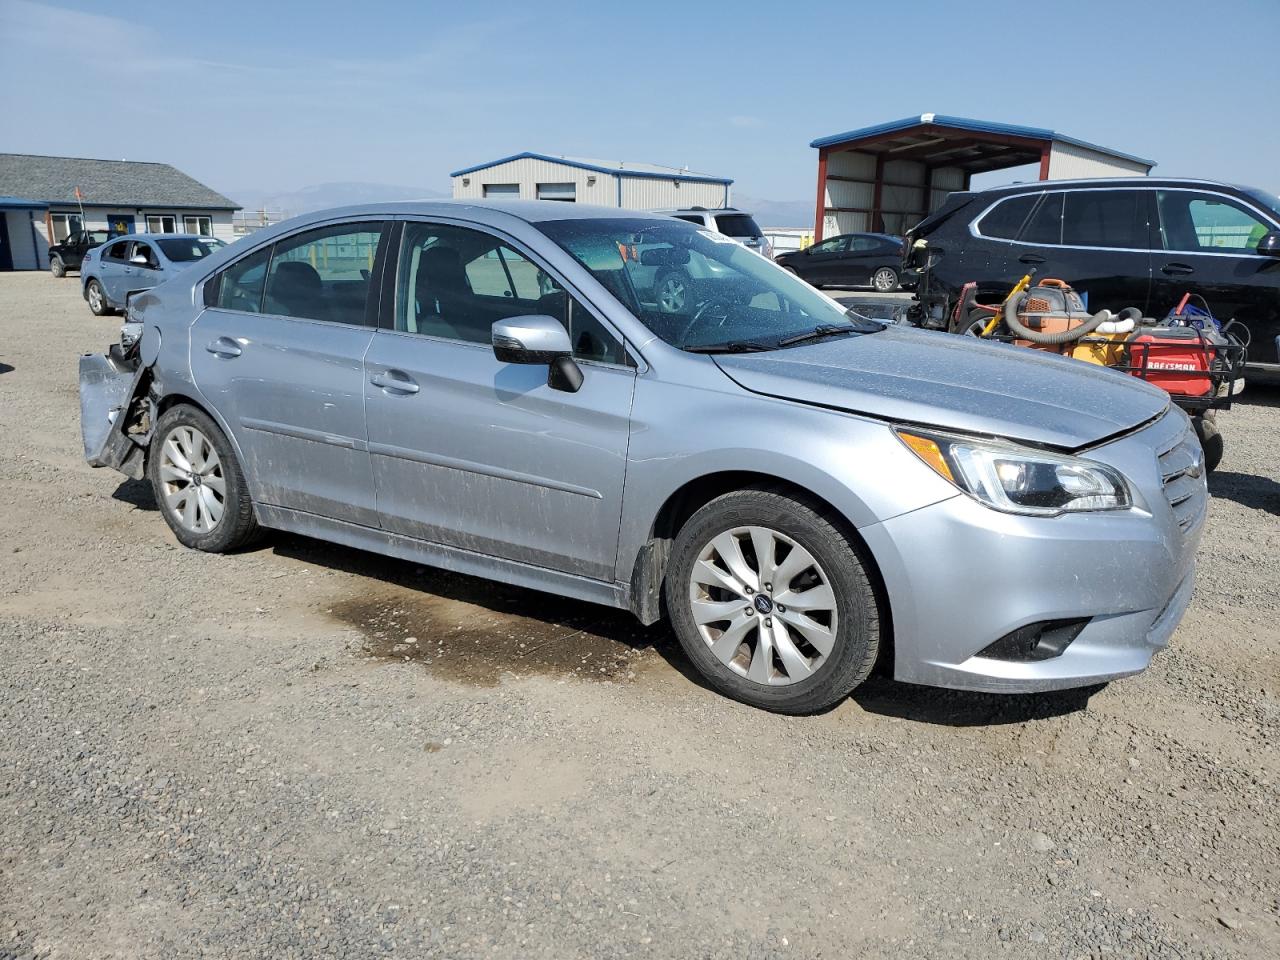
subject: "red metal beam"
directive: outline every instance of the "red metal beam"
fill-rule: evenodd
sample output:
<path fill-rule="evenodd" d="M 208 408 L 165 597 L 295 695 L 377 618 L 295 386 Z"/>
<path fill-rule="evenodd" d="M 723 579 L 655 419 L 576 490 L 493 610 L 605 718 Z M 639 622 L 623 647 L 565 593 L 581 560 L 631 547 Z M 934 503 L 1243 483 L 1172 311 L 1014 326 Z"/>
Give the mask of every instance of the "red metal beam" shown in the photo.
<path fill-rule="evenodd" d="M 885 154 L 877 154 L 876 160 L 875 177 L 873 191 L 872 210 L 869 227 L 874 232 L 883 230 L 883 220 L 881 214 L 882 198 L 885 170 Z"/>
<path fill-rule="evenodd" d="M 1051 149 L 1051 143 L 1045 143 L 1041 149 L 1039 180 L 1043 181 L 1049 179 L 1049 173 Z"/>
<path fill-rule="evenodd" d="M 820 148 L 819 152 L 814 239 L 815 244 L 822 240 L 826 206 L 825 207 L 828 158 L 828 152 L 826 148 Z"/>

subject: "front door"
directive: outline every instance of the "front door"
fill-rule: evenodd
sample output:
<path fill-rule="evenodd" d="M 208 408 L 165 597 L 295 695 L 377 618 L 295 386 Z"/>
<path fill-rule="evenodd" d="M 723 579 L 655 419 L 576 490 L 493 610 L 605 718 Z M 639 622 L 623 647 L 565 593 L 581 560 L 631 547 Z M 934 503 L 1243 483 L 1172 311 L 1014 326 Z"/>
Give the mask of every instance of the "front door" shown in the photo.
<path fill-rule="evenodd" d="M 370 280 L 382 234 L 380 222 L 338 224 L 294 235 L 236 261 L 213 280 L 212 305 L 200 314 L 191 331 L 191 368 L 196 384 L 238 441 L 253 498 L 263 503 L 369 526 L 378 526 L 365 423 L 363 360 L 374 335 L 372 320 L 376 304 L 369 304 Z"/>
<path fill-rule="evenodd" d="M 128 235 L 135 233 L 135 219 L 133 215 L 129 214 L 107 214 L 108 231 L 113 235 Z"/>
<path fill-rule="evenodd" d="M 831 238 L 808 247 L 797 265 L 798 270 L 802 278 L 814 285 L 838 282 L 842 271 L 843 259 L 848 247 L 849 237 L 845 235 Z"/>
<path fill-rule="evenodd" d="M 1212 314 L 1220 320 L 1238 319 L 1250 330 L 1251 339 L 1248 355 L 1249 362 L 1278 363 L 1276 337 L 1280 332 L 1280 260 L 1257 254 L 1258 240 L 1277 227 L 1260 211 L 1228 195 L 1196 190 L 1174 189 L 1158 191 L 1159 233 L 1154 270 L 1153 316 L 1164 317 L 1188 291 L 1201 295 Z"/>
<path fill-rule="evenodd" d="M 556 280 L 513 244 L 481 231 L 453 225 L 407 222 L 400 250 L 392 322 L 378 331 L 366 357 L 366 406 L 372 463 L 382 524 L 386 529 L 420 539 L 601 580 L 613 580 L 635 374 L 620 340 Z M 566 324 L 585 380 L 575 394 L 549 387 L 547 365 L 517 365 L 497 361 L 491 347 L 491 326 L 497 319 L 528 314 L 554 315 Z"/>

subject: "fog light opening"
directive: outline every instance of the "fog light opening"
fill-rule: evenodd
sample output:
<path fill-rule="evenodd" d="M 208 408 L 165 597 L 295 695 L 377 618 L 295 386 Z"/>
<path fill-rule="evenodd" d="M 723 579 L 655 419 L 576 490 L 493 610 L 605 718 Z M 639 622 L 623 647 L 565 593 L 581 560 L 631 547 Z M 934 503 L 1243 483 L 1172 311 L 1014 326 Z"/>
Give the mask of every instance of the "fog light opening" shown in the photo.
<path fill-rule="evenodd" d="M 1024 626 L 1005 635 L 978 653 L 979 657 L 1006 661 L 1023 662 L 1043 661 L 1061 656 L 1089 622 L 1089 618 L 1042 621 Z"/>

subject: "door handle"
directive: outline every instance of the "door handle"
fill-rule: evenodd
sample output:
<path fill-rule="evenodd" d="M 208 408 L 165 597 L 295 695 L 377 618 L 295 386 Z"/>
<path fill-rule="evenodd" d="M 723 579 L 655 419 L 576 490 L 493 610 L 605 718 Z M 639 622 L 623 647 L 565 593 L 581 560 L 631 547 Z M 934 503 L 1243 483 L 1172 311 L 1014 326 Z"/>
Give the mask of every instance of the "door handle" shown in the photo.
<path fill-rule="evenodd" d="M 1019 262 L 1026 264 L 1041 264 L 1046 262 L 1046 258 L 1042 256 L 1028 253 L 1029 254 L 1024 254 L 1019 257 Z"/>
<path fill-rule="evenodd" d="M 1161 271 L 1167 275 L 1188 275 L 1194 273 L 1194 267 L 1183 263 L 1171 262 L 1162 266 Z"/>
<path fill-rule="evenodd" d="M 398 370 L 388 370 L 383 374 L 377 374 L 370 378 L 371 384 L 382 389 L 396 391 L 408 394 L 417 394 L 420 389 L 419 385 L 406 374 Z"/>
<path fill-rule="evenodd" d="M 243 349 L 231 338 L 223 336 L 217 338 L 206 345 L 206 351 L 218 357 L 228 359 L 240 356 Z"/>

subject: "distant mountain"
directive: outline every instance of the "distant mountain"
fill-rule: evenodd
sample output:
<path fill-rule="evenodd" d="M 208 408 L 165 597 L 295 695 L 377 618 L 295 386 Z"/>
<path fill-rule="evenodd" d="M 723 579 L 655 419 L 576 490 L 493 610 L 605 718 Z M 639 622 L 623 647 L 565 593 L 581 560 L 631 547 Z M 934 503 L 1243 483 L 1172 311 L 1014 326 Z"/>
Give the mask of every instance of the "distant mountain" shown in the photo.
<path fill-rule="evenodd" d="M 733 206 L 753 214 L 758 224 L 762 227 L 812 228 L 814 224 L 814 206 L 812 201 L 779 201 L 756 198 L 735 192 L 732 199 Z"/>
<path fill-rule="evenodd" d="M 331 182 L 303 187 L 293 191 L 270 192 L 252 189 L 227 191 L 227 195 L 243 206 L 247 213 L 266 207 L 269 214 L 291 216 L 329 208 L 356 204 L 415 199 L 439 199 L 450 194 L 426 188 L 363 182 Z"/>

